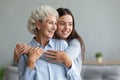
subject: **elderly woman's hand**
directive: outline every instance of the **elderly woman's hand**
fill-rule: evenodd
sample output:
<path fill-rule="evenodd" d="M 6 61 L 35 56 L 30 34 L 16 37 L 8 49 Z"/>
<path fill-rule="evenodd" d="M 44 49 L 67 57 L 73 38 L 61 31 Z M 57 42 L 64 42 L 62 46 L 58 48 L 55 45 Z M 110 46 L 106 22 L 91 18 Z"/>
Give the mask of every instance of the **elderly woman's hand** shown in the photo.
<path fill-rule="evenodd" d="M 38 60 L 45 51 L 44 49 L 38 47 L 34 48 L 36 47 L 31 47 L 28 53 L 28 55 L 27 66 L 33 69 L 34 69 L 34 65 L 36 61 L 37 60 Z"/>

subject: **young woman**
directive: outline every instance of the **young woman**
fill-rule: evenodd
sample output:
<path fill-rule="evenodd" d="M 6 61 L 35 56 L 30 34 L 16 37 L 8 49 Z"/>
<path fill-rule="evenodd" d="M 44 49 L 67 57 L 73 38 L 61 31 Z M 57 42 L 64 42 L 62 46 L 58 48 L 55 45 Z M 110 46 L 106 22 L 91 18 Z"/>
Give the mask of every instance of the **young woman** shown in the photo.
<path fill-rule="evenodd" d="M 63 39 L 67 41 L 68 42 L 68 46 L 67 49 L 64 50 L 64 52 L 58 51 L 57 50 L 57 54 L 56 56 L 52 56 L 56 54 L 56 51 L 52 50 L 47 51 L 49 52 L 47 56 L 46 54 L 46 57 L 51 58 L 53 59 L 49 62 L 61 62 L 65 63 L 65 61 L 66 61 L 70 63 L 66 64 L 67 68 L 71 68 L 74 67 L 77 69 L 72 71 L 72 72 L 77 75 L 76 80 L 81 80 L 80 77 L 81 79 L 80 73 L 81 75 L 82 61 L 83 59 L 84 61 L 85 47 L 84 43 L 80 35 L 76 32 L 75 27 L 75 23 L 74 18 L 71 11 L 69 9 L 65 8 L 58 8 L 57 10 L 59 15 L 59 19 L 57 25 L 58 23 L 57 28 L 57 29 L 55 33 L 54 38 L 61 39 Z M 66 75 L 70 77 L 68 78 L 71 80 L 73 80 L 71 76 L 72 75 Z M 69 59 L 66 58 L 69 58 L 70 56 L 70 59 Z M 66 60 L 63 59 L 68 59 Z M 67 57 L 66 55 L 67 53 Z"/>

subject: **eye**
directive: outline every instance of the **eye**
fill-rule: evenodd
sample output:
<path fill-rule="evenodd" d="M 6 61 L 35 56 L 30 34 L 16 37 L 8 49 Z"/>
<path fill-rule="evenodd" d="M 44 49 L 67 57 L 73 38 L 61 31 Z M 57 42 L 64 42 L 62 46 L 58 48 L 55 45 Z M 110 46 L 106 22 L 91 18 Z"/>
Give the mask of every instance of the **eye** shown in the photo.
<path fill-rule="evenodd" d="M 58 24 L 62 26 L 66 25 L 65 24 L 65 22 L 59 22 Z"/>
<path fill-rule="evenodd" d="M 51 21 L 49 21 L 48 24 L 55 25 L 57 26 L 57 22 Z"/>
<path fill-rule="evenodd" d="M 67 24 L 70 26 L 74 26 L 73 25 L 71 22 Z"/>
<path fill-rule="evenodd" d="M 54 22 L 52 21 L 47 22 L 50 24 L 54 24 Z"/>

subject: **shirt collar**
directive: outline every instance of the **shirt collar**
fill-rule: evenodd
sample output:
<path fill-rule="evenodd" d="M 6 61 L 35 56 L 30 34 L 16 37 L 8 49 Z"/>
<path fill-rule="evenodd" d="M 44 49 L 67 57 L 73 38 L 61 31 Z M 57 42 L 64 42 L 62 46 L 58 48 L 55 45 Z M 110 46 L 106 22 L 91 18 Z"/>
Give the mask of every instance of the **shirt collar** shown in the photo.
<path fill-rule="evenodd" d="M 32 42 L 31 40 L 32 46 L 37 47 L 42 47 L 42 45 L 36 41 L 34 37 L 33 36 Z M 49 39 L 49 41 L 47 45 L 45 46 L 48 46 L 53 47 L 54 43 L 53 39 Z"/>

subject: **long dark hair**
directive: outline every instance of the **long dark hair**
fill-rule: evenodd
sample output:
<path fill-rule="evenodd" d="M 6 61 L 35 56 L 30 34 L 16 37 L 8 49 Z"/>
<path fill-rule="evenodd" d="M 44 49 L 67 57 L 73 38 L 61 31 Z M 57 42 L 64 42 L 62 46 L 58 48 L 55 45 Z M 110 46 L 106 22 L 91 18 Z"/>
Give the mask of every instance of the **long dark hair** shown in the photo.
<path fill-rule="evenodd" d="M 71 33 L 68 37 L 67 40 L 75 39 L 75 38 L 79 40 L 81 46 L 82 60 L 84 60 L 85 55 L 84 57 L 85 51 L 85 47 L 84 42 L 80 35 L 79 35 L 75 29 L 75 21 L 72 13 L 69 9 L 65 8 L 58 8 L 57 10 L 60 18 L 61 16 L 66 15 L 67 15 L 67 14 L 72 16 L 73 22 L 73 29 Z"/>

